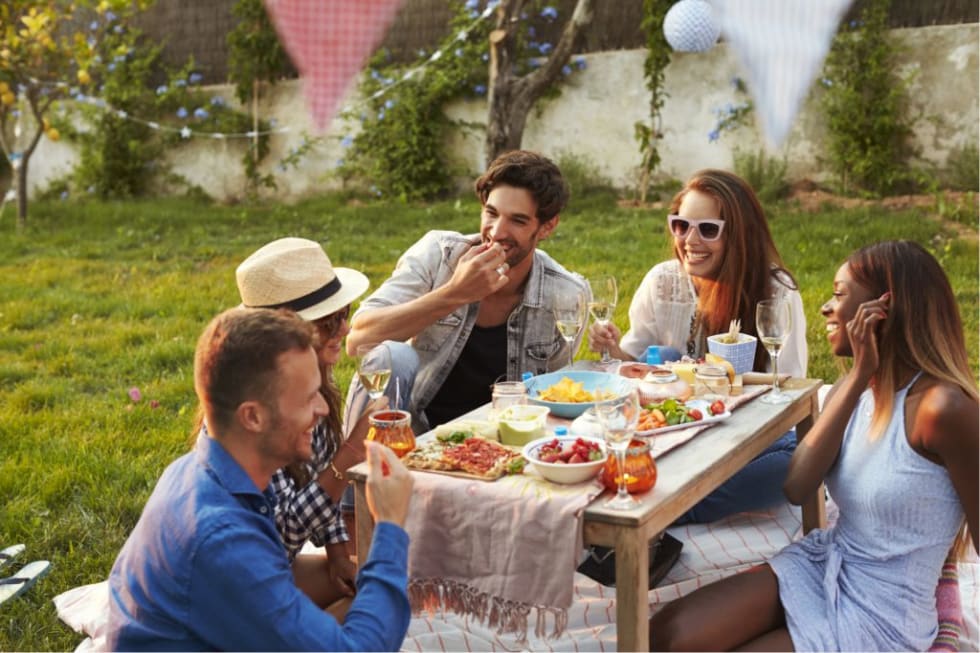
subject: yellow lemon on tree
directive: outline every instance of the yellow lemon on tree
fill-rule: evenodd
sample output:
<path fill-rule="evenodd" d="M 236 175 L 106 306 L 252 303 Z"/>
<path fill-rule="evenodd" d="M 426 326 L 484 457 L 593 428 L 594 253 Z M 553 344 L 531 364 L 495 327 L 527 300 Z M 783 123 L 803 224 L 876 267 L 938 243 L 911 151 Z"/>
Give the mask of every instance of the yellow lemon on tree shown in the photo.
<path fill-rule="evenodd" d="M 705 356 L 705 362 L 722 366 L 726 371 L 728 377 L 729 383 L 734 383 L 735 377 L 735 371 L 733 366 L 727 359 L 712 353 L 707 353 Z"/>
<path fill-rule="evenodd" d="M 13 105 L 16 101 L 16 97 L 13 93 L 8 90 L 4 93 L 0 94 L 0 101 L 5 105 Z"/>
<path fill-rule="evenodd" d="M 47 130 L 46 134 L 48 139 L 54 142 L 60 140 L 60 132 L 56 128 L 52 127 Z"/>
<path fill-rule="evenodd" d="M 80 69 L 77 74 L 77 77 L 80 84 L 86 85 L 91 82 L 91 78 L 87 70 L 83 69 Z"/>

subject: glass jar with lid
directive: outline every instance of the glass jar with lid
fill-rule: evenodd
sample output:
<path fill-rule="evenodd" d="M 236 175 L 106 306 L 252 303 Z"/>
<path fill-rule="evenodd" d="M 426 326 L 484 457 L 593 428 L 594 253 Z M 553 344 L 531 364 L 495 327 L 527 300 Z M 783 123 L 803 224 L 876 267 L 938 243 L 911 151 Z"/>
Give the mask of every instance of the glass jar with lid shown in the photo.
<path fill-rule="evenodd" d="M 658 403 L 666 399 L 673 398 L 683 401 L 687 400 L 692 394 L 692 387 L 671 370 L 666 368 L 655 368 L 647 373 L 640 382 L 638 386 L 641 403 Z"/>

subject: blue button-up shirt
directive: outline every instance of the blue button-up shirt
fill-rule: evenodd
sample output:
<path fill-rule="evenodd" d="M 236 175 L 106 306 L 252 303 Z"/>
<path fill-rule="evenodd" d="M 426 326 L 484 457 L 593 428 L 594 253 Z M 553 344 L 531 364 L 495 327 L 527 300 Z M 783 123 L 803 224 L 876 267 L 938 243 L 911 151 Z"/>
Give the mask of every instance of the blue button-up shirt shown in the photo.
<path fill-rule="evenodd" d="M 567 364 L 569 359 L 568 345 L 557 330 L 553 313 L 556 298 L 575 291 L 589 297 L 589 288 L 583 276 L 567 270 L 542 250 L 534 249 L 531 270 L 520 302 L 507 319 L 507 378 L 520 379 L 523 372 L 538 374 L 555 370 Z M 422 296 L 450 280 L 461 256 L 480 240 L 478 234 L 464 235 L 456 232 L 435 230 L 427 233 L 401 256 L 391 277 L 361 303 L 358 311 L 401 304 Z M 456 363 L 471 333 L 479 312 L 479 301 L 457 308 L 412 338 L 411 343 L 419 356 L 419 367 L 412 392 L 410 409 L 414 418 L 413 427 L 419 434 L 432 426 L 424 418 L 423 411 L 436 395 Z M 571 346 L 575 352 L 585 332 L 583 328 Z"/>
<path fill-rule="evenodd" d="M 109 580 L 111 594 L 108 643 L 113 650 L 252 650 L 391 651 L 399 648 L 409 625 L 410 611 L 407 595 L 407 533 L 394 523 L 378 523 L 370 552 L 357 577 L 357 595 L 342 627 L 295 586 L 287 556 L 274 523 L 275 496 L 268 488 L 260 493 L 248 475 L 216 440 L 202 437 L 194 451 L 174 461 L 162 475 L 137 524 L 115 562 Z"/>

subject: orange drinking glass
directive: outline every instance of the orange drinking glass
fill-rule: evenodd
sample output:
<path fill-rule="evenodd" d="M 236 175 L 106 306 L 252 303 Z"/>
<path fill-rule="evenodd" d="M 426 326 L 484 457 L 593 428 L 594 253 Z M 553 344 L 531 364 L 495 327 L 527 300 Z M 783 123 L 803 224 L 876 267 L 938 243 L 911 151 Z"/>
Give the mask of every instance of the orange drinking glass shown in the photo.
<path fill-rule="evenodd" d="M 650 445 L 644 440 L 636 438 L 631 440 L 625 458 L 626 490 L 631 494 L 646 492 L 654 487 L 657 477 L 657 470 L 653 458 L 650 454 Z M 613 492 L 617 492 L 619 481 L 618 468 L 615 456 L 610 454 L 601 472 L 600 479 L 604 486 Z"/>
<path fill-rule="evenodd" d="M 367 440 L 376 441 L 392 449 L 399 458 L 403 457 L 416 447 L 415 436 L 411 426 L 411 416 L 409 411 L 390 409 L 373 412 L 369 416 L 369 430 L 366 437 Z"/>

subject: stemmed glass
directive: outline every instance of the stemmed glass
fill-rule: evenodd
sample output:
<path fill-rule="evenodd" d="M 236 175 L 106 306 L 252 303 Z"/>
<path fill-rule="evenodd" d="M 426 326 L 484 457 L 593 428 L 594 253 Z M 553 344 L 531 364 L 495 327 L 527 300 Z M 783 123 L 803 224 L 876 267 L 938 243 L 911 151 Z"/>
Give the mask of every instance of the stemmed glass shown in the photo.
<path fill-rule="evenodd" d="M 566 341 L 569 351 L 569 367 L 573 362 L 575 353 L 572 348 L 572 344 L 582 328 L 586 320 L 586 299 L 582 293 L 575 292 L 559 296 L 554 307 L 554 314 L 556 326 L 562 337 Z"/>
<path fill-rule="evenodd" d="M 792 322 L 789 303 L 783 300 L 763 300 L 758 303 L 756 311 L 756 326 L 759 339 L 763 344 L 768 352 L 772 361 L 773 371 L 773 383 L 771 392 L 760 398 L 762 402 L 772 404 L 782 404 L 790 401 L 791 397 L 778 388 L 778 360 L 780 352 L 790 332 Z"/>
<path fill-rule="evenodd" d="M 615 277 L 611 275 L 603 275 L 588 279 L 592 298 L 588 305 L 588 309 L 596 323 L 604 326 L 609 324 L 617 303 L 617 286 Z M 608 364 L 614 361 L 605 347 L 601 353 L 600 364 Z"/>
<path fill-rule="evenodd" d="M 357 373 L 362 385 L 368 393 L 371 400 L 379 399 L 385 391 L 392 373 L 390 351 L 386 345 L 380 343 L 361 344 L 356 349 L 357 363 Z"/>
<path fill-rule="evenodd" d="M 614 399 L 595 403 L 595 412 L 602 427 L 606 444 L 615 453 L 617 464 L 618 490 L 616 495 L 604 505 L 615 510 L 626 510 L 634 508 L 637 502 L 627 491 L 625 464 L 626 452 L 635 432 L 640 411 L 638 391 L 634 389 Z"/>

